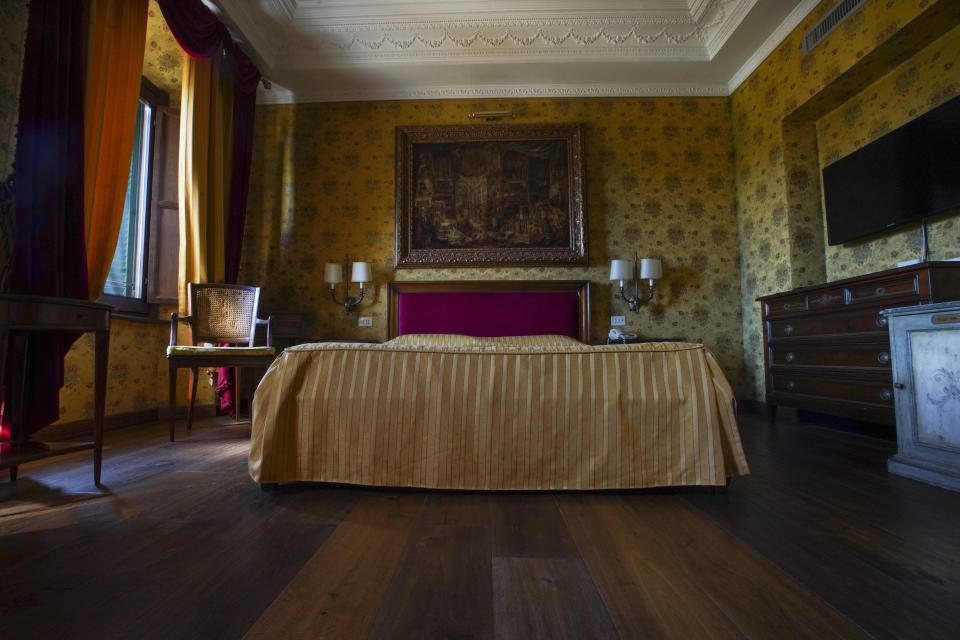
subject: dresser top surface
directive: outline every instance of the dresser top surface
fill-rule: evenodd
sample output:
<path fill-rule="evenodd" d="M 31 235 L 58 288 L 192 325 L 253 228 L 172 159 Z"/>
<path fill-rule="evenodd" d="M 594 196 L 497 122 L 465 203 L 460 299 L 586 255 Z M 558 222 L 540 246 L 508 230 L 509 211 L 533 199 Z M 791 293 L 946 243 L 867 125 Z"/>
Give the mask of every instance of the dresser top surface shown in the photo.
<path fill-rule="evenodd" d="M 960 276 L 960 261 L 936 261 L 934 262 L 920 263 L 899 268 L 876 272 L 853 277 L 800 287 L 793 289 L 757 297 L 756 301 L 762 301 L 786 295 L 800 294 L 812 291 L 817 291 L 830 287 L 838 287 L 876 279 L 884 279 L 917 272 L 932 270 L 955 270 Z"/>

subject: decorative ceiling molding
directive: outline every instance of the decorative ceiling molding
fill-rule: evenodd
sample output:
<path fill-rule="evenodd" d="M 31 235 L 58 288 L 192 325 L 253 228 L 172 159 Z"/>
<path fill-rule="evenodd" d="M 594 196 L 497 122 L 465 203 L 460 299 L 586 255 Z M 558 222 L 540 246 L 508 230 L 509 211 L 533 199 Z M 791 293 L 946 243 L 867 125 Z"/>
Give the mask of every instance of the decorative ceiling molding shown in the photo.
<path fill-rule="evenodd" d="M 821 0 L 802 0 L 765 40 L 760 46 L 732 76 L 728 84 L 728 94 L 732 94 L 818 5 Z"/>
<path fill-rule="evenodd" d="M 659 96 L 729 95 L 819 2 L 813 0 L 522 0 L 206 0 L 217 4 L 231 29 L 242 34 L 262 62 L 261 71 L 277 88 L 258 97 L 264 103 L 323 100 L 441 99 L 466 97 Z"/>
<path fill-rule="evenodd" d="M 573 50 L 591 53 L 604 48 L 604 55 L 613 55 L 612 50 L 622 49 L 621 58 L 647 58 L 644 47 L 676 46 L 678 50 L 670 59 L 710 60 L 757 0 L 696 0 L 699 20 L 694 19 L 689 8 L 682 12 L 653 14 L 634 10 L 616 14 L 579 12 L 575 15 L 546 12 L 491 16 L 482 14 L 460 15 L 455 18 L 436 16 L 419 16 L 415 19 L 377 16 L 333 19 L 321 16 L 320 9 L 329 12 L 327 5 L 315 5 L 311 13 L 301 4 L 296 20 L 300 41 L 288 44 L 280 57 L 280 66 L 304 57 L 307 52 L 325 54 L 312 57 L 315 65 L 342 66 L 347 63 L 377 62 L 387 53 L 401 53 L 412 61 L 431 51 L 442 51 L 473 56 L 517 55 L 520 51 Z M 652 57 L 664 57 L 660 52 Z"/>
<path fill-rule="evenodd" d="M 739 26 L 743 20 L 758 0 L 747 0 L 739 3 L 730 8 L 730 13 L 722 14 L 721 18 L 715 23 L 716 27 L 712 30 L 712 34 L 706 42 L 706 46 L 708 55 L 708 59 L 713 59 Z"/>
<path fill-rule="evenodd" d="M 383 88 L 348 90 L 327 86 L 315 86 L 305 91 L 299 89 L 296 93 L 275 84 L 271 90 L 265 90 L 261 87 L 258 92 L 257 104 L 285 104 L 311 102 L 332 102 L 434 99 L 559 98 L 565 97 L 586 98 L 625 97 L 720 97 L 728 95 L 726 84 L 691 85 L 687 84 L 640 84 L 629 85 L 557 85 L 479 86 L 473 85 L 432 87 L 412 89 Z"/>

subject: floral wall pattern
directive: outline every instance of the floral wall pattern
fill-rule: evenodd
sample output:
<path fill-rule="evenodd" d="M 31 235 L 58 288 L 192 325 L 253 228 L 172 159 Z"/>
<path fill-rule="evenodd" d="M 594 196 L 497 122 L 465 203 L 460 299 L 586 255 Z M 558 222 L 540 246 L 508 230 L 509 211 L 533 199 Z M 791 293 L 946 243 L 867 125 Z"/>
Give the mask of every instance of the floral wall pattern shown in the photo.
<path fill-rule="evenodd" d="M 385 281 L 397 279 L 591 279 L 592 333 L 595 341 L 606 335 L 610 314 L 627 315 L 627 328 L 645 336 L 678 337 L 703 342 L 717 353 L 731 381 L 738 385 L 742 358 L 737 248 L 729 101 L 723 98 L 644 99 L 457 100 L 305 104 L 258 107 L 241 281 L 264 285 L 263 304 L 267 310 L 296 310 L 308 314 L 311 338 L 385 338 Z M 512 109 L 517 116 L 511 122 L 583 123 L 589 265 L 585 268 L 394 269 L 394 157 L 396 125 L 464 124 L 470 111 Z M 343 260 L 344 254 L 373 263 L 377 289 L 375 304 L 362 306 L 362 315 L 374 316 L 373 329 L 360 328 L 329 300 L 328 286 L 321 281 L 324 262 Z M 663 258 L 664 273 L 655 302 L 634 315 L 614 295 L 608 278 L 610 258 L 629 258 L 635 253 Z"/>
<path fill-rule="evenodd" d="M 0 181 L 6 179 L 12 169 L 15 151 L 21 75 L 25 41 L 27 16 L 27 0 L 1 0 L 0 5 Z"/>
<path fill-rule="evenodd" d="M 183 52 L 166 23 L 156 0 L 149 1 L 143 74 L 149 81 L 169 94 L 171 106 L 176 107 L 180 101 L 181 79 Z"/>
<path fill-rule="evenodd" d="M 879 83 L 898 64 L 920 51 L 934 60 L 935 51 L 929 46 L 960 22 L 957 5 L 946 0 L 869 0 L 807 56 L 803 56 L 800 42 L 803 34 L 837 3 L 824 0 L 768 57 L 731 97 L 732 128 L 735 152 L 735 174 L 740 250 L 745 384 L 759 400 L 764 396 L 762 333 L 756 297 L 822 281 L 879 269 L 855 257 L 861 249 L 856 245 L 831 248 L 828 255 L 824 247 L 824 230 L 819 180 L 820 156 L 817 147 L 817 121 L 865 91 L 863 84 Z M 957 72 L 941 64 L 924 67 L 928 95 L 955 92 L 955 82 L 945 79 Z M 916 116 L 920 97 L 913 106 L 904 101 L 890 102 L 881 98 L 891 123 L 897 118 L 889 112 L 898 111 L 907 115 L 901 123 Z M 895 243 L 909 244 L 910 230 L 897 232 Z M 830 119 L 820 125 L 821 132 L 829 121 L 831 134 L 838 127 Z M 874 263 L 895 266 L 885 256 Z M 858 137 L 852 131 L 840 135 Z"/>
<path fill-rule="evenodd" d="M 27 0 L 0 0 L 0 184 L 4 183 L 13 170 L 16 144 L 16 130 L 18 119 L 21 74 L 25 42 L 27 15 Z M 13 214 L 12 206 L 0 206 L 0 292 L 7 290 L 10 265 L 12 261 Z"/>

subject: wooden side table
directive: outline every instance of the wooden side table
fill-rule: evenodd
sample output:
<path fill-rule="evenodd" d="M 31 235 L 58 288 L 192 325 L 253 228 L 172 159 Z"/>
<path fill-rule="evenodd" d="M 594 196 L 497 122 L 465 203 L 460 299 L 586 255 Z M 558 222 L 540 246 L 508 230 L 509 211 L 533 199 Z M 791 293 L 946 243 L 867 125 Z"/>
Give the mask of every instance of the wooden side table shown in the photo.
<path fill-rule="evenodd" d="M 26 462 L 87 449 L 94 449 L 94 479 L 96 486 L 100 485 L 110 320 L 112 308 L 108 305 L 74 299 L 7 294 L 0 294 L 0 390 L 3 389 L 8 339 L 26 344 L 26 333 L 55 331 L 66 332 L 95 332 L 94 437 L 93 442 L 67 443 L 40 443 L 27 440 L 20 431 L 23 413 L 22 398 L 10 398 L 13 431 L 11 442 L 0 445 L 0 469 L 9 468 L 11 483 L 16 480 L 18 466 Z"/>

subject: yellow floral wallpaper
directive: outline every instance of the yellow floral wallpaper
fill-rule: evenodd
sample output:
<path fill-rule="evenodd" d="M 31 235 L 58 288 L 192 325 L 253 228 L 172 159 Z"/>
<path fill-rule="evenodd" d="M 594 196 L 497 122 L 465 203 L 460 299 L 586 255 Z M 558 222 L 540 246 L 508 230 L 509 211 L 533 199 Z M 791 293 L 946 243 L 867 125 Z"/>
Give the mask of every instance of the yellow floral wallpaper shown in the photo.
<path fill-rule="evenodd" d="M 296 310 L 308 314 L 311 338 L 385 338 L 385 281 L 392 280 L 436 279 L 591 279 L 593 340 L 605 337 L 611 313 L 627 316 L 627 328 L 645 336 L 678 337 L 703 342 L 717 353 L 734 385 L 739 380 L 742 352 L 729 100 L 722 98 L 643 99 L 458 100 L 338 103 L 263 106 L 258 108 L 241 281 L 264 285 L 263 304 L 267 310 Z M 582 123 L 584 128 L 586 200 L 590 265 L 585 268 L 394 269 L 394 153 L 396 125 L 468 124 L 470 111 L 512 109 L 517 116 L 511 122 Z M 329 300 L 328 286 L 322 282 L 323 263 L 343 260 L 345 254 L 373 263 L 378 295 L 373 304 L 363 303 L 362 314 L 374 316 L 374 328 L 362 329 Z M 655 302 L 633 315 L 622 302 L 612 300 L 613 285 L 607 280 L 610 258 L 629 258 L 635 253 L 663 258 L 664 273 Z"/>
<path fill-rule="evenodd" d="M 160 9 L 157 0 L 150 0 L 148 9 L 147 32 L 146 37 L 143 75 L 153 84 L 170 94 L 171 106 L 178 106 L 180 99 L 182 63 L 184 53 L 164 20 Z"/>
<path fill-rule="evenodd" d="M 851 99 L 817 121 L 818 144 L 820 165 L 825 167 L 948 100 L 960 93 L 960 27 L 956 27 Z M 826 252 L 827 280 L 835 280 L 890 268 L 898 262 L 920 257 L 922 240 L 919 225 L 913 226 L 838 246 L 828 246 Z M 960 221 L 955 211 L 935 217 L 928 222 L 929 257 L 935 260 L 960 256 Z"/>
<path fill-rule="evenodd" d="M 111 325 L 106 408 L 106 415 L 139 411 L 168 406 L 168 368 L 165 354 L 169 339 L 169 315 L 175 308 L 161 308 L 160 322 L 141 322 L 114 318 Z M 65 382 L 60 394 L 60 422 L 66 422 L 93 418 L 94 344 L 93 334 L 85 334 L 72 347 L 65 360 Z M 201 371 L 196 404 L 200 406 L 214 404 L 215 394 L 206 377 Z M 181 406 L 186 404 L 189 371 L 184 369 L 179 372 L 178 402 Z M 178 335 L 179 344 L 188 344 L 188 333 L 182 329 Z"/>
<path fill-rule="evenodd" d="M 1 0 L 0 5 L 0 181 L 6 179 L 13 167 L 16 139 L 16 131 L 22 63 L 24 48 L 27 17 L 27 0 Z"/>
<path fill-rule="evenodd" d="M 896 265 L 879 254 L 871 266 L 846 267 L 867 262 L 857 257 L 864 243 L 825 250 L 819 174 L 821 158 L 817 148 L 817 120 L 827 116 L 821 130 L 829 123 L 831 135 L 837 126 L 829 114 L 859 94 L 867 93 L 872 82 L 884 91 L 894 90 L 896 79 L 885 85 L 882 78 L 901 62 L 920 51 L 917 62 L 925 55 L 934 60 L 933 43 L 960 22 L 960 3 L 943 0 L 868 0 L 808 56 L 803 57 L 800 42 L 803 34 L 837 3 L 833 0 L 824 0 L 768 57 L 731 97 L 731 106 L 740 251 L 744 357 L 744 382 L 758 400 L 764 396 L 762 337 L 758 296 L 824 281 L 828 276 L 837 278 Z M 874 108 L 887 101 L 886 119 L 903 122 L 915 116 L 917 106 L 931 96 L 943 94 L 941 100 L 956 92 L 954 69 L 916 65 L 926 88 L 911 106 L 907 100 L 880 99 Z M 912 230 L 892 233 L 887 242 L 909 247 Z M 933 246 L 944 246 L 936 238 Z M 851 131 L 840 135 L 859 136 Z"/>

